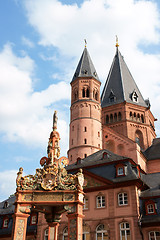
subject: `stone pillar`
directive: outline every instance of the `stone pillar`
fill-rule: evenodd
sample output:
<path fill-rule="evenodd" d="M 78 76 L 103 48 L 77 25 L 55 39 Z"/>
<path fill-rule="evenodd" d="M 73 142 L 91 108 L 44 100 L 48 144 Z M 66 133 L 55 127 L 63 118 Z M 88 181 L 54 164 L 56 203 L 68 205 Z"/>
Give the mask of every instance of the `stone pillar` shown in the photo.
<path fill-rule="evenodd" d="M 80 202 L 76 204 L 75 208 L 75 212 L 70 213 L 67 215 L 68 219 L 68 239 L 71 240 L 82 240 L 83 228 L 83 218 L 84 216 L 82 212 L 83 210 L 83 203 L 80 203 Z"/>
<path fill-rule="evenodd" d="M 57 240 L 58 238 L 58 229 L 59 223 L 52 223 L 50 224 L 49 225 L 48 240 Z"/>
<path fill-rule="evenodd" d="M 26 240 L 26 234 L 27 224 L 27 220 L 29 216 L 29 214 L 21 213 L 15 213 L 13 216 L 13 221 L 12 236 L 12 240 Z"/>

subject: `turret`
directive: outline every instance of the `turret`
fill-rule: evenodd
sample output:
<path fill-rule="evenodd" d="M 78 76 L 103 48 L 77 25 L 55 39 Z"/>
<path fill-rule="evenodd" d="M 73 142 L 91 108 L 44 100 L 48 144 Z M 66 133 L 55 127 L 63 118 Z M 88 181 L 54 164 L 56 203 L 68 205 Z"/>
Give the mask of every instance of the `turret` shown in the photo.
<path fill-rule="evenodd" d="M 88 52 L 87 48 L 85 47 L 72 80 L 71 83 L 71 103 L 70 112 L 71 110 L 70 119 L 70 135 L 68 157 L 71 163 L 77 161 L 77 158 L 84 158 L 93 153 L 101 149 L 102 147 L 101 119 L 100 89 L 101 82 L 100 82 L 96 71 Z"/>

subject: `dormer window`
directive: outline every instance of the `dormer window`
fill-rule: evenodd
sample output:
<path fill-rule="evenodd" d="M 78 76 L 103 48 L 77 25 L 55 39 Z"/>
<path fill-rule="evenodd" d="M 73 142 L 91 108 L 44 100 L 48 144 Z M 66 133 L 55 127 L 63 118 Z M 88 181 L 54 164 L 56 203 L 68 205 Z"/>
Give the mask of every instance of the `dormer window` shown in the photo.
<path fill-rule="evenodd" d="M 103 154 L 103 159 L 107 159 L 108 158 L 108 154 L 109 153 L 105 152 Z"/>
<path fill-rule="evenodd" d="M 125 166 L 123 164 L 120 164 L 116 165 L 116 177 L 125 176 Z"/>
<path fill-rule="evenodd" d="M 3 222 L 3 228 L 8 228 L 9 220 L 9 218 L 8 217 L 4 217 Z"/>
<path fill-rule="evenodd" d="M 131 93 L 131 98 L 133 102 L 138 102 L 138 96 L 135 90 L 134 90 L 132 94 Z"/>
<path fill-rule="evenodd" d="M 109 102 L 111 103 L 116 101 L 116 97 L 112 90 L 111 91 L 109 97 Z"/>
<path fill-rule="evenodd" d="M 117 174 L 119 176 L 124 175 L 124 168 L 122 167 L 118 167 Z"/>
<path fill-rule="evenodd" d="M 156 214 L 156 211 L 155 202 L 151 200 L 150 200 L 146 202 L 145 201 L 146 215 L 152 215 Z"/>

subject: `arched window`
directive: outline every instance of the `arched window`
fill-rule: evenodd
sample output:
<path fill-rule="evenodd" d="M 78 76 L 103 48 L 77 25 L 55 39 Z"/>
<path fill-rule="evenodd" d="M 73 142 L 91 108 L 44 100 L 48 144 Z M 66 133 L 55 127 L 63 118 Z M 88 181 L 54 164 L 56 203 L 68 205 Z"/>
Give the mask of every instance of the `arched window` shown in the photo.
<path fill-rule="evenodd" d="M 83 88 L 82 91 L 82 96 L 84 99 L 85 95 L 85 88 Z"/>
<path fill-rule="evenodd" d="M 144 117 L 141 113 L 141 122 L 144 123 Z"/>
<path fill-rule="evenodd" d="M 45 229 L 44 234 L 44 240 L 48 240 L 48 229 L 49 228 Z"/>
<path fill-rule="evenodd" d="M 133 116 L 131 111 L 130 114 L 130 120 L 133 120 Z"/>
<path fill-rule="evenodd" d="M 89 88 L 87 88 L 86 93 L 86 97 L 89 97 Z"/>
<path fill-rule="evenodd" d="M 95 99 L 98 100 L 98 93 L 96 91 L 95 95 Z"/>
<path fill-rule="evenodd" d="M 87 144 L 87 139 L 85 137 L 84 142 L 84 144 Z"/>
<path fill-rule="evenodd" d="M 106 115 L 106 124 L 110 123 L 109 122 L 109 117 L 110 116 Z"/>
<path fill-rule="evenodd" d="M 144 146 L 143 139 L 143 135 L 141 131 L 140 130 L 136 130 L 135 135 L 135 141 L 143 150 Z"/>
<path fill-rule="evenodd" d="M 110 121 L 112 124 L 113 120 L 113 114 L 110 114 Z"/>
<path fill-rule="evenodd" d="M 138 112 L 137 117 L 137 121 L 140 122 L 140 114 Z"/>
<path fill-rule="evenodd" d="M 96 229 L 96 240 L 108 240 L 108 233 L 106 228 L 104 224 L 99 224 Z"/>
<path fill-rule="evenodd" d="M 117 119 L 117 113 L 115 113 L 114 116 L 114 120 L 116 123 Z"/>
<path fill-rule="evenodd" d="M 130 240 L 131 238 L 130 230 L 130 226 L 128 222 L 124 222 L 120 223 L 120 240 Z"/>
<path fill-rule="evenodd" d="M 100 137 L 100 132 L 98 132 L 98 137 Z"/>
<path fill-rule="evenodd" d="M 87 132 L 87 127 L 84 127 L 84 132 Z"/>
<path fill-rule="evenodd" d="M 68 228 L 66 226 L 63 231 L 63 240 L 68 240 Z"/>
<path fill-rule="evenodd" d="M 121 121 L 122 117 L 121 112 L 119 112 L 118 115 L 118 121 Z"/>
<path fill-rule="evenodd" d="M 90 230 L 89 226 L 85 225 L 84 227 L 83 225 L 83 240 L 90 240 Z"/>
<path fill-rule="evenodd" d="M 134 115 L 134 121 L 136 121 L 136 114 L 135 111 L 133 117 Z"/>
<path fill-rule="evenodd" d="M 160 240 L 160 232 L 158 231 L 153 231 L 149 232 L 149 240 Z"/>

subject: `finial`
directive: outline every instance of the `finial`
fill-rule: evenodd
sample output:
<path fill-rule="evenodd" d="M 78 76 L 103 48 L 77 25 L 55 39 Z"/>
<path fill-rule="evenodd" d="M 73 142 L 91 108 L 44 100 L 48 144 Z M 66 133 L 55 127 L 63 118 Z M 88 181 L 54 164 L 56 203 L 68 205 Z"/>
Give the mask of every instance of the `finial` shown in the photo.
<path fill-rule="evenodd" d="M 86 48 L 87 42 L 85 38 L 84 40 L 85 44 L 85 48 Z"/>
<path fill-rule="evenodd" d="M 53 117 L 53 130 L 56 130 L 57 128 L 57 122 L 58 118 L 57 115 L 57 111 L 55 111 Z"/>
<path fill-rule="evenodd" d="M 118 38 L 116 34 L 116 45 L 115 45 L 118 49 L 119 45 L 118 42 Z"/>

